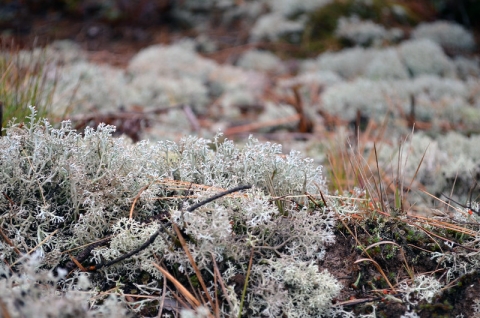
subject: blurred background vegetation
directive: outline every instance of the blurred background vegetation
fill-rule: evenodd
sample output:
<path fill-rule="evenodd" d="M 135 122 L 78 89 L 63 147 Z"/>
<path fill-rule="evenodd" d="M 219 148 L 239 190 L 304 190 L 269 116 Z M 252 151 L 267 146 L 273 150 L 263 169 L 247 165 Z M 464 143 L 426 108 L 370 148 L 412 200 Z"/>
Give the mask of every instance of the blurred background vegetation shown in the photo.
<path fill-rule="evenodd" d="M 157 42 L 168 42 L 173 34 L 198 35 L 199 31 L 195 26 L 199 16 L 209 21 L 210 26 L 220 26 L 225 32 L 219 35 L 232 34 L 235 45 L 247 44 L 250 40 L 237 29 L 242 24 L 234 18 L 227 23 L 220 23 L 222 10 L 229 6 L 240 5 L 247 0 L 225 1 L 223 6 L 215 1 L 129 0 L 103 0 L 99 1 L 87 0 L 4 0 L 0 6 L 0 44 L 3 52 L 0 58 L 0 101 L 4 102 L 3 127 L 12 117 L 22 118 L 29 104 L 36 105 L 42 117 L 47 115 L 55 88 L 55 74 L 47 73 L 45 66 L 53 61 L 46 61 L 45 55 L 40 52 L 34 56 L 20 55 L 14 54 L 24 48 L 30 49 L 36 46 L 43 46 L 55 40 L 66 38 L 85 43 L 87 49 L 101 50 L 119 41 L 126 42 L 132 52 Z M 480 27 L 480 2 L 472 0 L 372 0 L 368 1 L 348 0 L 335 0 L 305 14 L 307 20 L 300 34 L 296 33 L 283 35 L 274 41 L 269 41 L 263 45 L 269 50 L 283 58 L 297 58 L 312 57 L 327 50 L 337 50 L 358 44 L 334 35 L 340 18 L 346 16 L 355 16 L 362 20 L 368 20 L 388 28 L 410 28 L 421 22 L 445 19 L 459 23 L 477 34 Z M 218 41 L 218 49 L 229 48 L 233 40 Z M 292 10 L 287 17 L 293 20 L 299 15 L 305 13 Z M 262 13 L 268 13 L 269 9 L 265 6 Z M 187 8 L 191 15 L 185 15 Z"/>

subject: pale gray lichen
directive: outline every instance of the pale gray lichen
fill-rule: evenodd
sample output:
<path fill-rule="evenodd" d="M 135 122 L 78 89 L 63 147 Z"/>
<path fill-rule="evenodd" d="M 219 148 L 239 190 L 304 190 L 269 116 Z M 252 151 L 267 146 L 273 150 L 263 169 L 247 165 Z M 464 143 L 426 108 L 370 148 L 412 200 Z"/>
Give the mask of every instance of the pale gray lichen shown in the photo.
<path fill-rule="evenodd" d="M 356 45 L 367 46 L 379 46 L 383 44 L 383 42 L 391 42 L 400 40 L 403 36 L 403 31 L 397 28 L 395 28 L 388 30 L 381 25 L 377 24 L 370 20 L 361 21 L 359 17 L 354 15 L 350 17 L 342 17 L 338 20 L 337 27 L 334 34 L 339 38 L 344 39 Z"/>
<path fill-rule="evenodd" d="M 453 61 L 454 65 L 455 65 L 457 74 L 461 79 L 466 80 L 470 78 L 478 78 L 480 75 L 480 68 L 479 59 L 480 58 L 476 57 L 471 58 L 462 56 L 456 56 Z"/>
<path fill-rule="evenodd" d="M 408 70 L 402 62 L 398 53 L 396 49 L 391 48 L 378 51 L 375 57 L 368 65 L 365 71 L 365 76 L 369 78 L 378 80 L 387 79 L 408 79 L 409 77 Z"/>
<path fill-rule="evenodd" d="M 114 127 L 101 125 L 96 129 L 87 128 L 82 135 L 73 130 L 69 122 L 64 122 L 58 129 L 36 118 L 32 107 L 32 114 L 25 125 L 15 124 L 6 130 L 6 136 L 0 138 L 0 219 L 3 231 L 9 240 L 8 244 L 2 240 L 0 247 L 2 262 L 15 265 L 23 253 L 38 251 L 38 274 L 64 267 L 70 259 L 69 254 L 107 237 L 103 244 L 94 248 L 82 262 L 87 266 L 98 266 L 97 274 L 87 278 L 74 271 L 73 276 L 52 284 L 52 290 L 71 282 L 90 292 L 117 284 L 117 296 L 123 296 L 121 288 L 124 284 L 134 284 L 145 295 L 157 295 L 128 307 L 137 312 L 149 302 L 158 307 L 161 291 L 158 286 L 161 275 L 152 264 L 161 257 L 167 268 L 175 268 L 188 275 L 194 271 L 184 251 L 168 233 L 173 233 L 172 223 L 177 225 L 186 237 L 189 250 L 200 270 L 208 273 L 212 267 L 212 255 L 223 264 L 221 275 L 229 278 L 235 271 L 244 275 L 252 248 L 258 249 L 268 263 L 258 260 L 263 271 L 271 272 L 271 279 L 292 277 L 284 283 L 274 281 L 273 290 L 256 291 L 257 303 L 251 302 L 261 312 L 271 306 L 268 295 L 282 289 L 290 301 L 278 308 L 290 315 L 316 314 L 328 310 L 331 299 L 341 290 L 338 282 L 327 272 L 320 273 L 312 262 L 324 257 L 325 246 L 333 242 L 334 211 L 310 205 L 305 197 L 282 200 L 282 196 L 327 192 L 321 169 L 295 151 L 283 156 L 280 144 L 261 143 L 251 137 L 242 149 L 229 140 L 221 141 L 220 134 L 212 141 L 188 136 L 179 143 L 166 141 L 155 143 L 144 141 L 135 144 L 111 137 Z M 187 208 L 223 190 L 248 183 L 254 187 L 244 193 L 221 198 L 192 211 Z M 111 266 L 102 265 L 140 247 L 153 237 L 153 241 L 144 249 Z M 308 291 L 299 285 L 293 288 L 290 283 L 298 279 L 314 282 Z M 232 308 L 224 307 L 224 315 L 238 310 L 238 299 L 232 294 Z M 292 306 L 301 299 L 306 299 L 301 307 Z M 147 272 L 148 281 L 139 280 Z M 214 293 L 214 286 L 209 286 L 209 292 Z M 92 306 L 100 305 L 92 298 Z M 184 191 L 191 198 L 183 198 Z"/>
<path fill-rule="evenodd" d="M 416 305 L 420 301 L 424 300 L 430 303 L 432 302 L 434 297 L 440 293 L 443 284 L 433 277 L 424 275 L 417 275 L 411 284 L 404 282 L 400 283 L 399 288 L 404 294 L 404 300 L 408 303 L 412 305 Z"/>
<path fill-rule="evenodd" d="M 473 34 L 460 25 L 449 21 L 436 21 L 431 23 L 422 23 L 413 30 L 412 34 L 412 38 L 417 39 L 429 39 L 437 43 L 445 49 L 456 53 L 461 52 L 471 52 L 475 47 L 475 42 Z"/>
<path fill-rule="evenodd" d="M 313 11 L 318 9 L 332 2 L 332 0 L 266 0 L 265 2 L 269 5 L 272 11 L 280 13 L 287 17 Z"/>
<path fill-rule="evenodd" d="M 469 87 L 459 80 L 430 75 L 423 75 L 413 79 L 377 81 L 360 77 L 350 82 L 343 82 L 327 87 L 321 96 L 323 109 L 331 114 L 337 115 L 346 120 L 354 120 L 358 109 L 363 114 L 379 121 L 388 113 L 395 115 L 407 114 L 411 111 L 412 103 L 412 98 L 414 98 L 416 118 L 426 121 L 431 121 L 435 123 L 441 120 L 457 123 L 463 122 L 473 126 L 473 121 L 467 117 L 473 112 L 471 105 Z"/>
<path fill-rule="evenodd" d="M 22 260 L 19 273 L 12 273 L 2 261 L 0 265 L 0 301 L 3 307 L 2 313 L 8 313 L 11 318 L 30 317 L 46 318 L 51 317 L 129 317 L 128 313 L 123 304 L 122 298 L 112 294 L 107 294 L 99 297 L 97 291 L 90 289 L 90 281 L 86 273 L 74 273 L 72 277 L 67 277 L 67 271 L 59 269 L 58 271 L 41 269 L 43 260 L 40 253 L 35 253 L 31 256 L 27 256 Z M 93 296 L 103 300 L 103 303 L 92 304 Z"/>
<path fill-rule="evenodd" d="M 332 275 L 326 271 L 319 272 L 317 264 L 310 262 L 299 262 L 292 259 L 285 258 L 274 261 L 267 261 L 265 265 L 261 265 L 253 267 L 252 274 L 254 281 L 252 288 L 251 308 L 253 311 L 253 316 L 278 317 L 284 315 L 288 317 L 320 317 L 326 313 L 332 299 L 338 294 L 342 287 Z"/>
<path fill-rule="evenodd" d="M 332 71 L 347 79 L 351 79 L 364 74 L 368 65 L 375 57 L 376 50 L 372 49 L 366 49 L 359 47 L 348 49 L 346 49 L 339 52 L 327 52 L 318 56 L 315 65 L 311 65 L 319 70 L 326 71 Z"/>
<path fill-rule="evenodd" d="M 285 73 L 286 69 L 282 62 L 276 55 L 272 53 L 267 51 L 254 50 L 250 50 L 243 54 L 242 54 L 237 62 L 238 66 L 247 70 L 253 70 L 261 72 L 265 72 L 277 74 Z"/>
<path fill-rule="evenodd" d="M 432 74 L 447 77 L 455 77 L 455 66 L 437 43 L 429 39 L 416 39 L 402 42 L 399 46 L 399 52 L 404 63 L 412 76 L 418 76 L 424 74 Z"/>
<path fill-rule="evenodd" d="M 295 21 L 289 20 L 280 14 L 278 13 L 270 13 L 261 16 L 256 22 L 252 28 L 250 34 L 251 41 L 257 41 L 264 40 L 277 41 L 280 37 L 285 36 L 289 36 L 293 38 L 300 38 L 300 35 L 304 27 L 304 21 Z"/>

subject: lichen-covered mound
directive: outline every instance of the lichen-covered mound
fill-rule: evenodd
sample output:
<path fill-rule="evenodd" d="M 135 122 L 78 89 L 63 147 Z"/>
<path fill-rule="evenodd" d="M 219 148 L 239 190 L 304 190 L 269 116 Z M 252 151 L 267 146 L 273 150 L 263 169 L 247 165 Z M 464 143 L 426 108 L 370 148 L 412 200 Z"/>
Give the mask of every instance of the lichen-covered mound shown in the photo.
<path fill-rule="evenodd" d="M 91 315 L 101 312 L 119 312 L 121 305 L 134 312 L 145 314 L 157 313 L 163 298 L 164 310 L 174 307 L 173 284 L 163 290 L 165 281 L 157 265 L 174 274 L 177 280 L 201 281 L 200 272 L 207 284 L 206 289 L 213 299 L 218 298 L 222 314 L 238 314 L 241 307 L 245 316 L 261 316 L 317 317 L 328 312 L 333 297 L 339 293 L 341 286 L 328 272 L 319 270 L 314 261 L 323 258 L 325 245 L 334 241 L 333 228 L 334 224 L 333 211 L 307 201 L 304 193 L 327 193 L 321 169 L 294 151 L 284 157 L 278 144 L 262 144 L 251 138 L 242 149 L 218 135 L 213 142 L 193 137 L 184 138 L 180 143 L 167 142 L 130 144 L 124 140 L 110 137 L 115 127 L 101 125 L 96 129 L 87 128 L 82 135 L 73 130 L 67 121 L 58 129 L 53 128 L 48 122 L 37 120 L 33 109 L 26 125 L 12 125 L 0 139 L 0 210 L 1 230 L 0 251 L 1 259 L 0 299 L 13 317 L 29 316 L 34 305 L 38 317 L 47 317 L 53 308 L 72 313 L 81 312 Z M 242 185 L 251 185 L 249 190 L 224 196 L 195 209 L 194 205 L 220 192 Z M 247 286 L 247 302 L 240 307 L 243 285 Z M 220 276 L 212 277 L 216 266 Z M 218 282 L 223 280 L 225 287 L 221 290 Z M 46 300 L 51 306 L 38 306 Z M 144 297 L 132 299 L 134 293 Z M 178 243 L 181 235 L 186 244 Z M 30 259 L 25 253 L 36 255 Z"/>

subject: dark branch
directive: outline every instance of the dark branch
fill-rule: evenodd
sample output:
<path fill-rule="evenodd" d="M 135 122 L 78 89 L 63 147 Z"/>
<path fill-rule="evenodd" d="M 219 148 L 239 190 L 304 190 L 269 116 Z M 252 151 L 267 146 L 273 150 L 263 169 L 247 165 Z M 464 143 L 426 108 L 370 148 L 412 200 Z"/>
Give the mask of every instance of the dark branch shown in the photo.
<path fill-rule="evenodd" d="M 124 260 L 140 252 L 145 249 L 151 244 L 152 244 L 160 233 L 160 227 L 155 233 L 151 235 L 149 239 L 139 247 L 115 259 L 108 262 L 103 262 L 93 266 L 88 267 L 88 271 L 93 271 L 101 269 L 101 268 L 111 266 Z M 190 207 L 187 211 L 191 212 L 199 207 L 211 202 L 219 198 L 232 193 L 243 190 L 253 187 L 249 185 L 244 185 L 225 191 L 213 196 L 208 199 L 198 203 Z M 90 253 L 91 249 L 87 252 Z M 159 224 L 162 226 L 163 228 L 163 224 Z"/>
<path fill-rule="evenodd" d="M 249 185 L 242 185 L 244 186 L 239 186 L 215 195 L 205 200 L 200 202 L 193 205 L 186 210 L 189 212 L 191 212 L 198 208 L 215 200 L 226 195 L 243 190 L 249 189 L 253 186 Z"/>
<path fill-rule="evenodd" d="M 102 268 L 106 266 L 111 266 L 128 258 L 140 252 L 145 249 L 151 244 L 155 241 L 160 232 L 158 229 L 153 235 L 151 235 L 149 239 L 143 244 L 139 247 L 134 250 L 119 257 L 118 258 L 108 262 L 95 265 L 93 269 L 89 268 L 92 270 L 97 270 Z"/>

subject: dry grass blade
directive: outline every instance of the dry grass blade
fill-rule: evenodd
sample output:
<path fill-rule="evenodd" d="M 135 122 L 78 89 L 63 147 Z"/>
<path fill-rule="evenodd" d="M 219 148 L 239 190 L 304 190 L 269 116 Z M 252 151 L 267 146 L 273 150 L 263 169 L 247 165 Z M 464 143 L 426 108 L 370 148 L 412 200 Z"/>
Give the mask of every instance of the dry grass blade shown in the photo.
<path fill-rule="evenodd" d="M 367 260 L 371 262 L 375 265 L 377 269 L 384 278 L 387 283 L 394 292 L 395 290 L 393 286 L 388 279 L 388 278 L 378 263 L 372 259 L 367 250 L 358 239 L 356 235 L 355 235 L 347 224 L 343 219 L 339 217 L 339 219 L 342 223 L 343 225 L 349 232 L 355 240 L 357 244 L 357 246 L 361 248 L 363 252 L 367 255 L 367 259 L 356 260 L 355 264 L 362 260 Z M 324 199 L 324 203 L 326 206 L 326 202 Z M 315 204 L 317 203 L 313 201 L 314 205 Z"/>
<path fill-rule="evenodd" d="M 8 245 L 10 245 L 18 255 L 21 255 L 21 253 L 18 249 L 18 248 L 14 246 L 13 242 L 7 237 L 1 228 L 0 229 L 0 235 Z"/>
<path fill-rule="evenodd" d="M 366 247 L 365 250 L 368 250 L 373 247 L 385 244 L 390 244 L 394 245 L 398 247 L 401 253 L 403 260 L 404 260 L 406 269 L 411 279 L 413 279 L 413 271 L 409 266 L 403 249 L 400 245 L 395 242 L 391 241 L 383 241 L 375 243 L 374 243 Z"/>
<path fill-rule="evenodd" d="M 384 204 L 384 198 L 383 194 L 384 190 L 382 187 L 382 179 L 378 162 L 378 157 L 377 152 L 376 143 L 374 143 L 374 148 L 375 160 L 377 171 L 378 177 L 379 179 L 378 188 L 376 182 L 375 183 L 377 190 L 379 194 L 381 207 L 383 212 L 387 212 L 387 211 Z"/>
<path fill-rule="evenodd" d="M 58 229 L 56 230 L 50 234 L 43 240 L 33 248 L 29 251 L 28 251 L 26 255 L 29 255 L 35 251 L 36 249 L 44 244 L 53 236 L 60 230 Z M 12 267 L 22 260 L 23 258 L 24 257 L 20 258 L 11 265 Z"/>
<path fill-rule="evenodd" d="M 207 288 L 199 269 L 189 250 L 187 245 L 177 225 L 173 223 L 173 228 L 191 264 L 197 276 L 197 278 L 204 291 L 212 309 L 215 308 L 213 300 L 210 295 Z"/>
<path fill-rule="evenodd" d="M 454 231 L 460 233 L 474 237 L 478 234 L 478 232 L 464 227 L 459 226 L 455 224 L 438 220 L 421 216 L 416 215 L 414 216 L 410 216 L 416 219 L 420 222 L 439 228 L 441 228 Z"/>
<path fill-rule="evenodd" d="M 135 197 L 132 204 L 129 215 L 129 219 L 131 219 L 133 218 L 133 214 L 134 208 L 136 204 L 136 203 L 140 197 L 143 192 L 147 189 L 153 184 L 156 182 L 153 182 L 141 188 L 137 195 Z"/>
<path fill-rule="evenodd" d="M 333 304 L 333 307 L 346 306 L 351 306 L 361 304 L 368 302 L 370 302 L 376 300 L 376 298 L 365 298 L 361 299 L 354 299 L 341 302 L 337 302 L 336 304 Z"/>
<path fill-rule="evenodd" d="M 61 254 L 69 253 L 74 251 L 88 247 L 92 245 L 100 243 L 104 241 L 106 241 L 112 238 L 112 236 L 108 236 L 103 238 L 102 238 L 94 242 L 93 242 L 76 247 L 65 251 L 61 252 Z"/>
<path fill-rule="evenodd" d="M 83 266 L 77 259 L 69 254 L 70 259 L 73 261 L 82 272 L 87 272 L 87 269 L 84 267 Z"/>
<path fill-rule="evenodd" d="M 216 318 L 220 318 L 219 300 L 218 299 L 217 282 L 217 275 L 214 275 L 214 287 L 215 287 L 214 291 L 215 297 L 215 306 L 214 310 L 215 316 Z"/>
<path fill-rule="evenodd" d="M 374 193 L 374 189 L 372 188 L 371 187 L 367 177 L 366 170 L 366 168 L 362 165 L 360 160 L 359 160 L 354 156 L 349 156 L 349 161 L 352 168 L 355 174 L 355 177 L 361 185 L 363 189 L 365 189 L 367 193 L 370 197 L 372 197 L 372 193 Z M 368 167 L 367 161 L 363 160 L 367 166 Z M 376 187 L 376 181 L 373 177 L 375 185 Z M 363 159 L 361 156 L 359 158 Z"/>
<path fill-rule="evenodd" d="M 379 272 L 390 287 L 393 292 L 395 292 L 395 288 L 393 286 L 390 282 L 388 278 L 379 264 L 374 260 L 370 258 L 362 258 L 355 261 L 354 264 L 357 264 L 363 261 L 372 262 Z"/>
<path fill-rule="evenodd" d="M 431 237 L 432 240 L 434 242 L 441 248 L 440 244 L 433 239 L 432 237 L 435 237 L 439 239 L 444 242 L 447 242 L 453 245 L 458 246 L 463 248 L 474 252 L 478 252 L 478 250 L 471 248 L 467 246 L 462 245 L 445 237 L 434 233 L 418 225 L 411 222 L 406 222 L 416 227 L 427 234 L 427 235 Z M 443 251 L 442 249 L 442 253 L 444 253 Z"/>
<path fill-rule="evenodd" d="M 440 202 L 446 206 L 447 206 L 461 212 L 461 210 L 460 210 L 449 203 L 437 197 L 422 189 L 420 189 L 421 192 L 427 195 Z"/>
<path fill-rule="evenodd" d="M 246 298 L 246 293 L 248 285 L 248 281 L 250 276 L 252 263 L 253 263 L 253 258 L 254 250 L 252 247 L 250 258 L 246 276 L 244 285 L 242 293 L 242 299 L 241 297 L 240 307 L 238 315 L 238 318 L 241 318 L 242 313 L 244 304 L 245 296 Z"/>
<path fill-rule="evenodd" d="M 177 280 L 166 270 L 157 264 L 153 263 L 154 266 L 170 281 L 174 284 L 177 289 L 185 298 L 190 305 L 195 308 L 199 307 L 201 304 L 181 283 Z"/>
<path fill-rule="evenodd" d="M 424 152 L 420 161 L 415 172 L 414 176 L 413 176 L 411 181 L 407 190 L 407 192 L 410 191 L 411 188 L 414 181 L 415 180 L 421 165 L 422 164 L 424 159 L 429 146 L 430 145 L 428 145 Z"/>
<path fill-rule="evenodd" d="M 169 179 L 163 179 L 155 182 L 155 183 L 167 186 L 169 191 L 178 191 L 203 190 L 203 191 L 207 190 L 211 190 L 217 192 L 223 192 L 228 190 L 223 188 L 189 182 L 175 180 Z M 198 195 L 192 194 L 194 195 L 184 195 L 164 197 L 158 197 L 154 199 L 156 200 L 182 199 L 191 198 L 198 198 Z M 235 192 L 225 196 L 232 198 L 239 197 L 245 197 L 247 194 L 239 192 Z"/>
<path fill-rule="evenodd" d="M 53 98 L 56 88 L 58 76 L 59 65 L 52 58 L 48 57 L 45 50 L 36 53 L 34 52 L 21 51 L 19 46 L 14 43 L 8 47 L 4 43 L 0 43 L 0 50 L 3 52 L 0 55 L 0 100 L 4 103 L 3 116 L 0 122 L 4 128 L 10 119 L 14 118 L 21 119 L 25 118 L 30 113 L 29 106 L 34 104 L 41 117 L 48 117 L 52 107 Z"/>
<path fill-rule="evenodd" d="M 341 183 L 340 179 L 340 175 L 339 177 L 338 172 L 340 170 L 337 165 L 335 160 L 332 159 L 335 157 L 330 154 L 327 154 L 327 158 L 330 166 L 329 172 L 330 170 L 331 175 L 335 181 L 335 190 L 339 190 L 346 187 Z"/>
<path fill-rule="evenodd" d="M 165 301 L 166 293 L 167 283 L 167 279 L 165 275 L 163 275 L 163 285 L 162 296 L 160 302 L 158 314 L 158 318 L 161 318 Z"/>
<path fill-rule="evenodd" d="M 201 296 L 201 292 L 200 292 L 197 287 L 197 290 L 194 286 L 190 277 L 190 275 L 186 275 L 187 280 L 189 284 L 190 290 L 193 296 L 203 304 L 205 303 L 205 299 Z"/>
<path fill-rule="evenodd" d="M 212 254 L 212 261 L 214 269 L 214 272 L 216 276 L 223 292 L 225 298 L 228 303 L 230 308 L 233 308 L 233 305 L 230 300 L 228 296 L 227 290 L 224 283 L 223 279 L 219 270 L 213 253 Z"/>
<path fill-rule="evenodd" d="M 181 306 L 177 306 L 177 315 L 178 313 L 178 309 L 185 308 L 191 308 L 191 305 L 189 305 L 173 290 L 169 287 L 167 285 L 167 287 L 169 291 L 175 299 L 180 305 Z"/>

